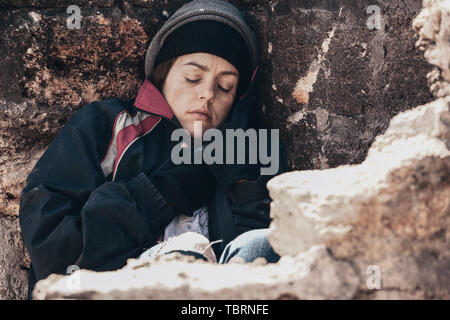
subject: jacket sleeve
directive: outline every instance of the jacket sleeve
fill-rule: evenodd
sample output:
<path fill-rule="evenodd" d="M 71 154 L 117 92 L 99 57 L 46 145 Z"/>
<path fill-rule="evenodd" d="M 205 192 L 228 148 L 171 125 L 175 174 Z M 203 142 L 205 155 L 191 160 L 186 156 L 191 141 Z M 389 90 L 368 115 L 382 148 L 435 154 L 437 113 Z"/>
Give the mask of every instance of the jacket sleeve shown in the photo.
<path fill-rule="evenodd" d="M 233 215 L 233 220 L 239 234 L 252 229 L 265 228 L 269 227 L 270 221 L 270 204 L 272 200 L 269 195 L 267 188 L 267 182 L 275 176 L 283 173 L 287 171 L 287 167 L 286 146 L 281 142 L 278 151 L 279 162 L 279 166 L 275 175 L 260 175 L 254 179 L 239 183 L 235 183 L 225 193 L 227 200 Z"/>
<path fill-rule="evenodd" d="M 38 162 L 28 177 L 20 198 L 19 220 L 23 238 L 31 259 L 32 269 L 37 280 L 45 278 L 52 273 L 65 274 L 70 265 L 98 271 L 113 270 L 123 266 L 128 258 L 137 256 L 144 248 L 155 244 L 160 226 L 173 219 L 173 213 L 158 191 L 144 173 L 140 173 L 129 181 L 108 181 L 104 175 L 100 165 L 101 156 L 104 154 L 111 136 L 111 126 L 102 122 L 99 113 L 90 106 L 83 109 L 73 116 L 56 137 Z"/>
<path fill-rule="evenodd" d="M 234 223 L 239 234 L 252 229 L 267 228 L 270 223 L 270 204 L 271 200 L 266 187 L 269 177 L 265 176 L 259 176 L 257 179 L 245 182 L 234 184 L 226 193 L 226 197 L 229 203 L 230 208 L 233 214 Z"/>
<path fill-rule="evenodd" d="M 269 228 L 270 222 L 270 205 L 271 201 L 265 184 L 267 177 L 259 176 L 258 178 L 250 181 L 235 184 L 225 191 L 220 185 L 217 187 L 214 198 L 209 207 L 209 233 L 211 241 L 222 240 L 221 242 L 214 245 L 213 249 L 217 257 L 220 257 L 227 244 L 242 233 L 255 229 Z"/>

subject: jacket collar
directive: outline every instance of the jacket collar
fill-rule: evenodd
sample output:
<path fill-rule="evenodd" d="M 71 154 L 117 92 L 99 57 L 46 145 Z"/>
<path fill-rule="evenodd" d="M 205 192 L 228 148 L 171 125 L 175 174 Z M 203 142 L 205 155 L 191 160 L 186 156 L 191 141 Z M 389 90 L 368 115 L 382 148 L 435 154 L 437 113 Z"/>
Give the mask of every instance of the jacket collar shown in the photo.
<path fill-rule="evenodd" d="M 145 79 L 134 102 L 134 106 L 140 110 L 161 116 L 171 119 L 173 118 L 174 114 L 170 106 L 165 98 L 160 91 L 156 88 L 152 82 L 147 79 Z"/>

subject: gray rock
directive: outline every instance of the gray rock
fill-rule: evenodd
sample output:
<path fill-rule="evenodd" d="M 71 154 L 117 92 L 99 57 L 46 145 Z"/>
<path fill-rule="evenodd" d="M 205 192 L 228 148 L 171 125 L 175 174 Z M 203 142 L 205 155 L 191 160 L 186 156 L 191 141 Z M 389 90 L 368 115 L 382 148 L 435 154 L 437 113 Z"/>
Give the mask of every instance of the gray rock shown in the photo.
<path fill-rule="evenodd" d="M 381 291 L 396 290 L 398 298 L 409 298 L 415 296 L 427 299 L 448 299 L 450 295 L 450 275 L 447 271 L 450 260 L 450 244 L 446 234 L 450 228 L 448 221 L 450 213 L 450 151 L 446 145 L 450 131 L 450 125 L 446 121 L 450 114 L 450 96 L 400 114 L 393 118 L 386 132 L 376 138 L 364 162 L 358 165 L 347 165 L 325 170 L 311 170 L 285 173 L 269 181 L 268 188 L 273 201 L 271 209 L 271 221 L 269 239 L 275 251 L 282 255 L 296 255 L 318 245 L 326 245 L 335 259 L 351 262 L 361 279 L 366 279 L 369 266 L 376 266 L 381 274 Z M 386 293 L 376 293 L 370 291 L 365 281 L 361 281 L 357 297 L 370 298 L 372 293 L 379 298 L 386 297 Z"/>
<path fill-rule="evenodd" d="M 350 263 L 335 260 L 324 248 L 319 246 L 295 257 L 283 257 L 276 263 L 264 264 L 256 260 L 249 264 L 234 263 L 222 264 L 207 263 L 202 260 L 173 253 L 158 257 L 153 261 L 144 262 L 129 258 L 127 266 L 114 272 L 96 272 L 85 270 L 78 270 L 68 276 L 58 275 L 51 275 L 46 279 L 38 282 L 33 293 L 33 299 L 154 299 L 158 300 L 173 299 L 215 299 L 219 300 L 252 299 L 349 299 L 357 292 L 358 280 Z"/>

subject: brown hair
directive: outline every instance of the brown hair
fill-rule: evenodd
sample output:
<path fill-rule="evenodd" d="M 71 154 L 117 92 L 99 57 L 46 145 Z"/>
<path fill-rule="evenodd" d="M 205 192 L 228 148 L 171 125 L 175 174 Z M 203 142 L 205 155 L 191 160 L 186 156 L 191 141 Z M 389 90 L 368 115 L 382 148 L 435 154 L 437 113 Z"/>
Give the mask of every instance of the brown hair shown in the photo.
<path fill-rule="evenodd" d="M 162 91 L 162 86 L 171 68 L 175 62 L 177 58 L 177 57 L 162 62 L 158 64 L 158 65 L 152 74 L 150 80 L 161 93 Z"/>

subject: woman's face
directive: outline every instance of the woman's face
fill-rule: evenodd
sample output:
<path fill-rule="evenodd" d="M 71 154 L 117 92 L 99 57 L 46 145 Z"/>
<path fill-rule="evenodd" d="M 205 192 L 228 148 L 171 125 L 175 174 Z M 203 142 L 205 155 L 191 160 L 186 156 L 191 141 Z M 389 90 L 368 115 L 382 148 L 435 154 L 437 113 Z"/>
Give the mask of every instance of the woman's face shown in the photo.
<path fill-rule="evenodd" d="M 195 138 L 202 138 L 198 135 L 194 136 L 194 128 L 201 124 L 202 131 L 198 130 L 199 134 L 210 128 L 215 128 L 219 126 L 226 117 L 233 103 L 236 93 L 239 75 L 237 70 L 232 64 L 220 57 L 207 53 L 194 53 L 178 57 L 169 72 L 162 86 L 163 94 L 181 125 Z"/>

